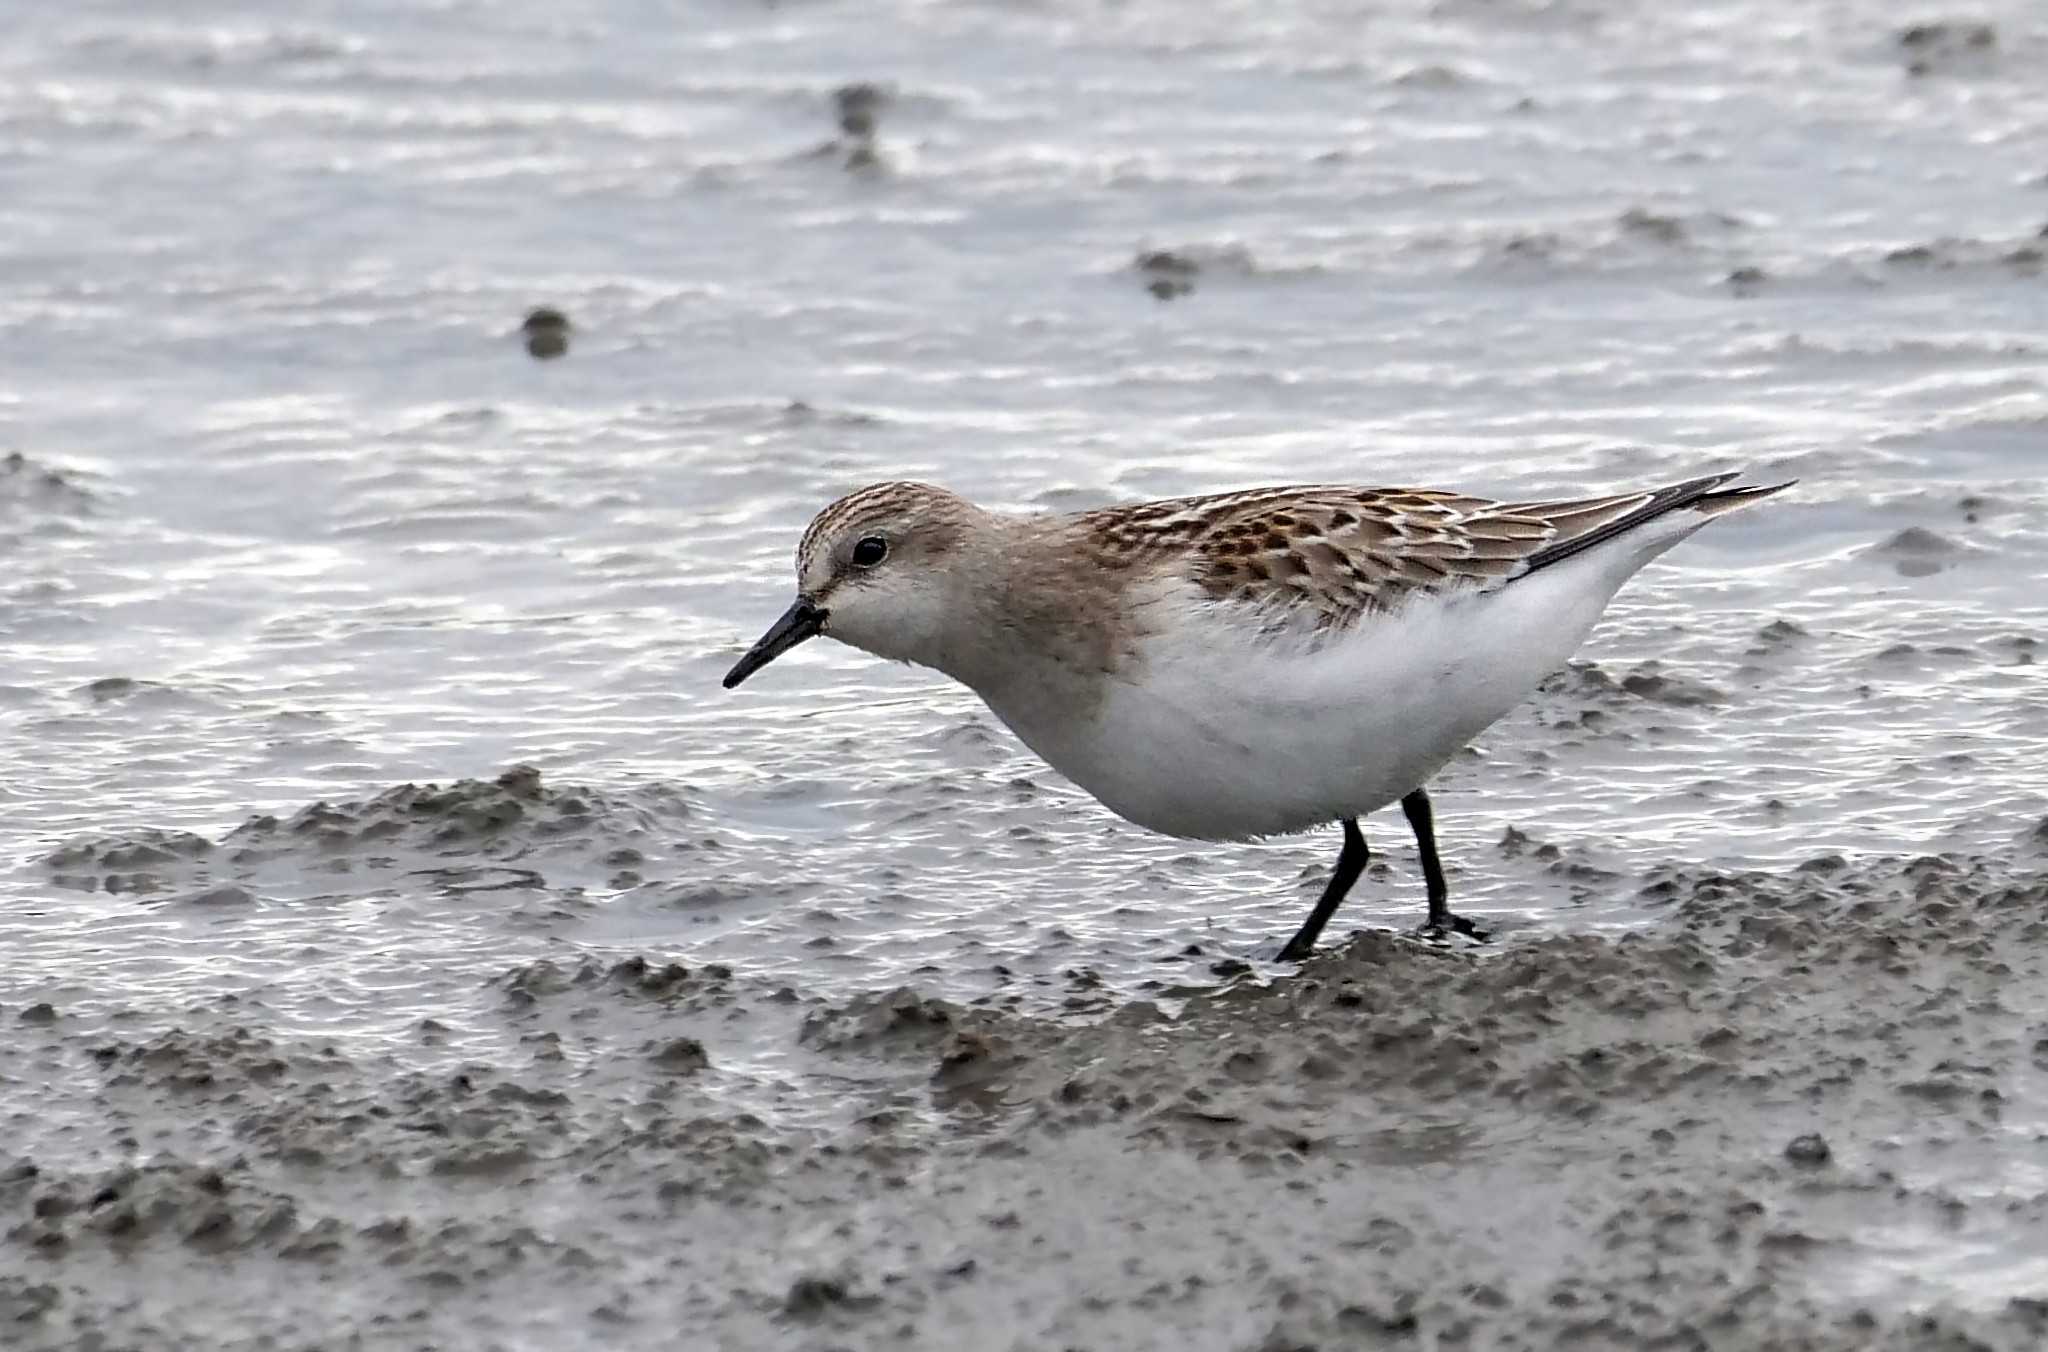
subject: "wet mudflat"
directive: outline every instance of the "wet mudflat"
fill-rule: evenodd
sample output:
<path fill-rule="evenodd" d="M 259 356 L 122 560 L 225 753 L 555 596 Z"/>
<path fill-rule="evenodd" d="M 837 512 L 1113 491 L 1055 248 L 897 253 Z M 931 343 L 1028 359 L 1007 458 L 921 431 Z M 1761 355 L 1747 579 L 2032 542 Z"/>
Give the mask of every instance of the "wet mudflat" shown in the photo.
<path fill-rule="evenodd" d="M 2025 4 L 1907 17 L 1884 5 L 1525 5 L 701 8 L 613 4 L 181 11 L 118 3 L 36 11 L 0 58 L 0 318 L 11 360 L 0 380 L 0 806 L 0 1343 L 31 1348 L 656 1348 L 2035 1347 L 2042 1341 L 2048 862 L 2048 526 L 2043 19 Z M 1296 970 L 1259 961 L 1311 903 L 1335 836 L 1196 847 L 1127 828 L 1034 760 L 962 690 L 816 643 L 731 696 L 716 681 L 787 597 L 789 549 L 814 508 L 860 481 L 925 476 L 995 505 L 1059 507 L 1297 479 L 1433 484 L 1540 498 L 1727 469 L 1803 481 L 1787 501 L 1719 524 L 1636 579 L 1583 653 L 1434 786 L 1454 895 L 1502 936 L 1485 951 L 1411 942 L 1422 886 L 1398 815 L 1368 824 L 1376 859 L 1318 957 Z"/>

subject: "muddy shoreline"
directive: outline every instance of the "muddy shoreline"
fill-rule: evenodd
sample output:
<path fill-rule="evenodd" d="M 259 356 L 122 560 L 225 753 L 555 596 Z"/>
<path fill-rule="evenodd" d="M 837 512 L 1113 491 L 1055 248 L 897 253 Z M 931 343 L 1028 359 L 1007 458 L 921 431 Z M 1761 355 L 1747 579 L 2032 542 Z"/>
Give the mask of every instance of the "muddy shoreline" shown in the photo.
<path fill-rule="evenodd" d="M 20 5 L 0 58 L 0 328 L 0 635 L 0 1348 L 44 1350 L 1121 1349 L 2029 1347 L 2044 1341 L 2042 879 L 2048 872 L 2044 319 L 2048 20 L 2037 0 L 1906 15 L 1894 5 L 1483 0 L 1341 5 L 242 5 Z M 718 682 L 789 595 L 791 549 L 819 507 L 862 483 L 916 477 L 993 506 L 1060 510 L 1277 483 L 1431 484 L 1526 502 L 1622 490 L 1727 469 L 1799 488 L 1688 540 L 1628 585 L 1582 654 L 1431 784 L 1454 904 L 1501 936 L 1491 950 L 1435 949 L 1383 932 L 1422 913 L 1414 844 L 1394 813 L 1366 823 L 1374 860 L 1311 964 L 1261 965 L 1314 902 L 1337 834 L 1201 847 L 1130 828 L 1033 757 L 963 688 L 837 645 L 810 644 L 732 696 Z"/>
<path fill-rule="evenodd" d="M 1297 970 L 1253 967 L 1220 985 L 1124 1002 L 1091 1023 L 950 1001 L 910 988 L 834 1000 L 751 980 L 743 966 L 564 954 L 478 976 L 474 1001 L 506 1053 L 483 1060 L 446 1047 L 451 1030 L 425 1020 L 409 1056 L 268 1030 L 260 1000 L 226 995 L 167 1023 L 41 1001 L 0 1010 L 9 1136 L 36 1143 L 0 1165 L 0 1309 L 19 1347 L 526 1346 L 1297 1348 L 1350 1347 L 2033 1347 L 2048 1329 L 2048 1274 L 2029 1255 L 2048 1203 L 2035 1178 L 2048 1040 L 2040 992 L 2048 946 L 2048 881 L 2038 864 L 2045 825 L 2017 838 L 2010 858 L 1815 859 L 1780 873 L 1661 867 L 1633 881 L 1659 921 L 1623 935 L 1522 931 L 1492 950 L 1446 949 L 1380 930 L 1355 933 Z M 814 1118 L 745 1110 L 746 1083 L 765 1074 L 831 1085 Z M 466 811 L 516 778 L 429 799 L 448 812 Z M 2003 1254 L 1969 1271 L 1940 1254 Z"/>

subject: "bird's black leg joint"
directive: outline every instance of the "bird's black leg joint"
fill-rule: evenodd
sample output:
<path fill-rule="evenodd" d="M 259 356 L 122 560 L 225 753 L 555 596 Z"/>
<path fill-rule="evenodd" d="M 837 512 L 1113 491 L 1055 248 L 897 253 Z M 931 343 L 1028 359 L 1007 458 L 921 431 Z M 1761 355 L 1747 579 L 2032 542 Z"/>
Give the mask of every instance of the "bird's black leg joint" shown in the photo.
<path fill-rule="evenodd" d="M 1324 891 L 1307 919 L 1278 955 L 1278 961 L 1299 961 L 1307 957 L 1320 934 L 1368 862 L 1369 849 L 1355 818 L 1344 818 L 1342 822 L 1344 836 L 1339 858 Z"/>
<path fill-rule="evenodd" d="M 1432 804 L 1425 789 L 1417 788 L 1402 798 L 1401 803 L 1405 815 L 1416 836 L 1427 889 L 1428 916 L 1418 932 L 1425 937 L 1443 939 L 1452 934 L 1461 934 L 1483 944 L 1491 935 L 1467 918 L 1451 912 L 1448 906 L 1448 888 L 1435 841 Z"/>

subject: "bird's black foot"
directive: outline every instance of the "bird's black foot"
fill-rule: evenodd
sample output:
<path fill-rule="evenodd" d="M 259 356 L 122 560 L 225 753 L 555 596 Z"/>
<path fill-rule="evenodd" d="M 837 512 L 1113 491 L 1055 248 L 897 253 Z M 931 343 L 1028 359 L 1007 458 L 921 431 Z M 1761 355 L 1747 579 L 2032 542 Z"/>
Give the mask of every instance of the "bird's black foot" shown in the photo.
<path fill-rule="evenodd" d="M 1305 960 L 1313 949 L 1313 941 L 1303 942 L 1299 935 L 1280 949 L 1273 961 L 1295 963 Z"/>
<path fill-rule="evenodd" d="M 1491 931 L 1481 927 L 1466 917 L 1446 911 L 1441 915 L 1432 917 L 1415 930 L 1418 937 L 1439 942 L 1448 942 L 1452 935 L 1462 935 L 1477 943 L 1484 944 L 1491 940 Z"/>

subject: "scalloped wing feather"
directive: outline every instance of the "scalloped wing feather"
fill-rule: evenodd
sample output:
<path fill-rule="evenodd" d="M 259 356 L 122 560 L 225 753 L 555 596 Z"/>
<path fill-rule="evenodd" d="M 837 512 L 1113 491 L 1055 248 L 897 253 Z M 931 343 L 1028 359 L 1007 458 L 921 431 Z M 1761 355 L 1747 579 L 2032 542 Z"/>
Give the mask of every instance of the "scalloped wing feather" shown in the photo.
<path fill-rule="evenodd" d="M 1546 549 L 1598 534 L 1670 496 L 1667 507 L 1681 507 L 1727 475 L 1665 489 L 1586 499 L 1513 504 L 1443 491 L 1312 486 L 1267 489 L 1108 508 L 1083 516 L 1102 565 L 1128 568 L 1185 557 L 1184 573 L 1212 598 L 1311 616 L 1317 628 L 1346 628 L 1368 614 L 1392 609 L 1418 596 L 1437 596 L 1462 588 L 1490 590 L 1522 576 Z"/>

